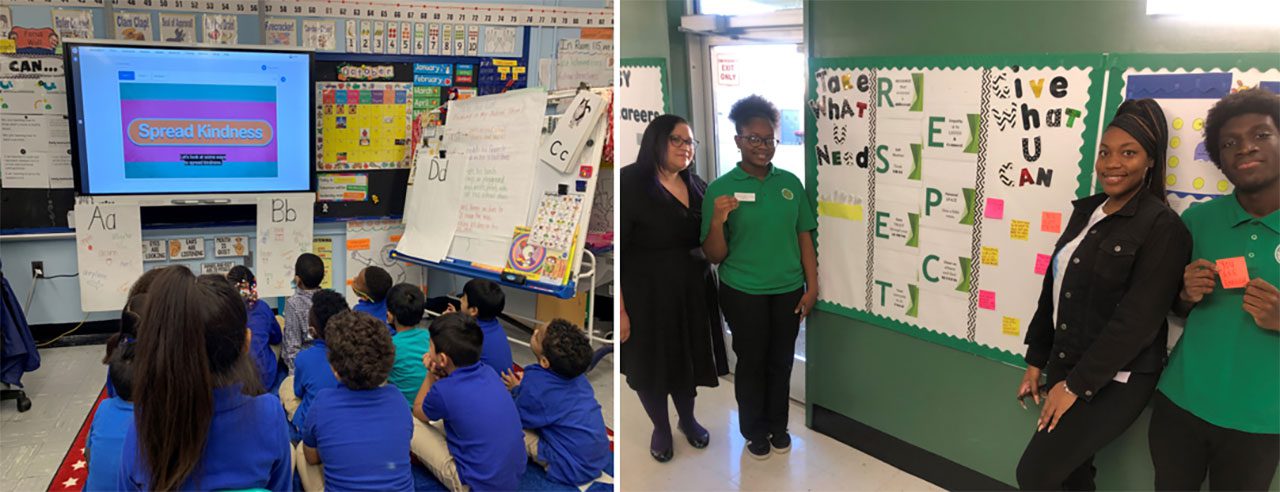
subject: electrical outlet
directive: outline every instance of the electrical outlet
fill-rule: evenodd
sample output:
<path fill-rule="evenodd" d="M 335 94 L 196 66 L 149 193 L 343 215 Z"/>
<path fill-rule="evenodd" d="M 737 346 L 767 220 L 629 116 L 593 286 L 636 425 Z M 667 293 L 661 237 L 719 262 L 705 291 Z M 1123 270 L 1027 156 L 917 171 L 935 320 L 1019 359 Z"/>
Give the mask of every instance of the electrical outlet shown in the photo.
<path fill-rule="evenodd" d="M 32 269 L 33 277 L 38 278 L 43 278 L 45 274 L 44 275 L 43 261 L 32 261 L 31 264 Z"/>

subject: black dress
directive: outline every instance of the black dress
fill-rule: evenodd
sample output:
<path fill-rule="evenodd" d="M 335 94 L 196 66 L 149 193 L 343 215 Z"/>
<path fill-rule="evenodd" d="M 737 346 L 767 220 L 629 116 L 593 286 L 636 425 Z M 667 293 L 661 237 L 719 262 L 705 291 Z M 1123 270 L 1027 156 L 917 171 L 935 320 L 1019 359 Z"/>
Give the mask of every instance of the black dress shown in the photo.
<path fill-rule="evenodd" d="M 632 390 L 690 395 L 696 386 L 716 387 L 719 376 L 728 373 L 720 314 L 717 303 L 715 278 L 700 248 L 701 209 L 706 183 L 688 171 L 680 172 L 689 190 L 689 207 L 685 207 L 659 183 L 653 173 L 635 164 L 622 168 L 620 183 L 621 199 L 620 279 L 624 305 L 631 321 L 631 336 L 621 347 L 620 369 Z"/>

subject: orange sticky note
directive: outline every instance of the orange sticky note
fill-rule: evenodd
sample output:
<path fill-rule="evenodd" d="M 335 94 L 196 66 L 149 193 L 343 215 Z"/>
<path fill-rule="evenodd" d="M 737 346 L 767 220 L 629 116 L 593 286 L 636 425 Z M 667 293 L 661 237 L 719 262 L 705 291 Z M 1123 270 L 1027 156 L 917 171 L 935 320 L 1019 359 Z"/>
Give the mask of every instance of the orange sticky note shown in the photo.
<path fill-rule="evenodd" d="M 1217 271 L 1223 287 L 1229 289 L 1240 288 L 1245 286 L 1249 281 L 1247 265 L 1243 256 L 1237 257 L 1220 259 L 1216 261 Z"/>
<path fill-rule="evenodd" d="M 347 241 L 347 248 L 349 251 L 362 250 L 369 250 L 371 247 L 371 239 L 367 238 L 361 239 L 353 239 Z"/>
<path fill-rule="evenodd" d="M 403 235 L 391 235 L 390 237 L 390 241 L 397 243 L 401 240 L 402 236 Z"/>
<path fill-rule="evenodd" d="M 1044 211 L 1046 212 L 1042 212 L 1041 229 L 1042 232 L 1053 233 L 1061 233 L 1061 223 L 1062 217 L 1060 212 Z"/>

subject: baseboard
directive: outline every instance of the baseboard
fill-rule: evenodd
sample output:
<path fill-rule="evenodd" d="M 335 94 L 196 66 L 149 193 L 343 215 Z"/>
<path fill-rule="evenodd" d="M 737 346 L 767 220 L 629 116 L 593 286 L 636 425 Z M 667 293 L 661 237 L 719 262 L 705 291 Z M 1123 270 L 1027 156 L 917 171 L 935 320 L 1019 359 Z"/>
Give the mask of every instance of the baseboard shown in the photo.
<path fill-rule="evenodd" d="M 82 323 L 62 323 L 31 325 L 30 327 L 33 338 L 38 345 L 49 343 L 49 345 L 41 348 L 46 348 L 100 344 L 105 343 L 106 339 L 119 330 L 119 320 L 101 320 Z"/>
<path fill-rule="evenodd" d="M 815 404 L 812 408 L 812 429 L 837 440 L 937 486 L 949 490 L 1017 490 L 1012 486 L 860 422 Z"/>

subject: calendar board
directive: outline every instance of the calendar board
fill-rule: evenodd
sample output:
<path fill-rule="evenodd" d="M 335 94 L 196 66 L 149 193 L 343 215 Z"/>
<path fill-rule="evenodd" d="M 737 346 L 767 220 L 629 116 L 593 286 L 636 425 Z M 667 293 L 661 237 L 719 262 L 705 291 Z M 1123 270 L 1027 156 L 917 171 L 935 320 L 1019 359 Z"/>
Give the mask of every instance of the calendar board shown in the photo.
<path fill-rule="evenodd" d="M 406 168 L 409 150 L 410 118 L 412 85 L 405 83 L 361 82 L 317 82 L 317 119 L 320 123 L 317 133 L 317 165 L 320 170 L 385 169 Z"/>

